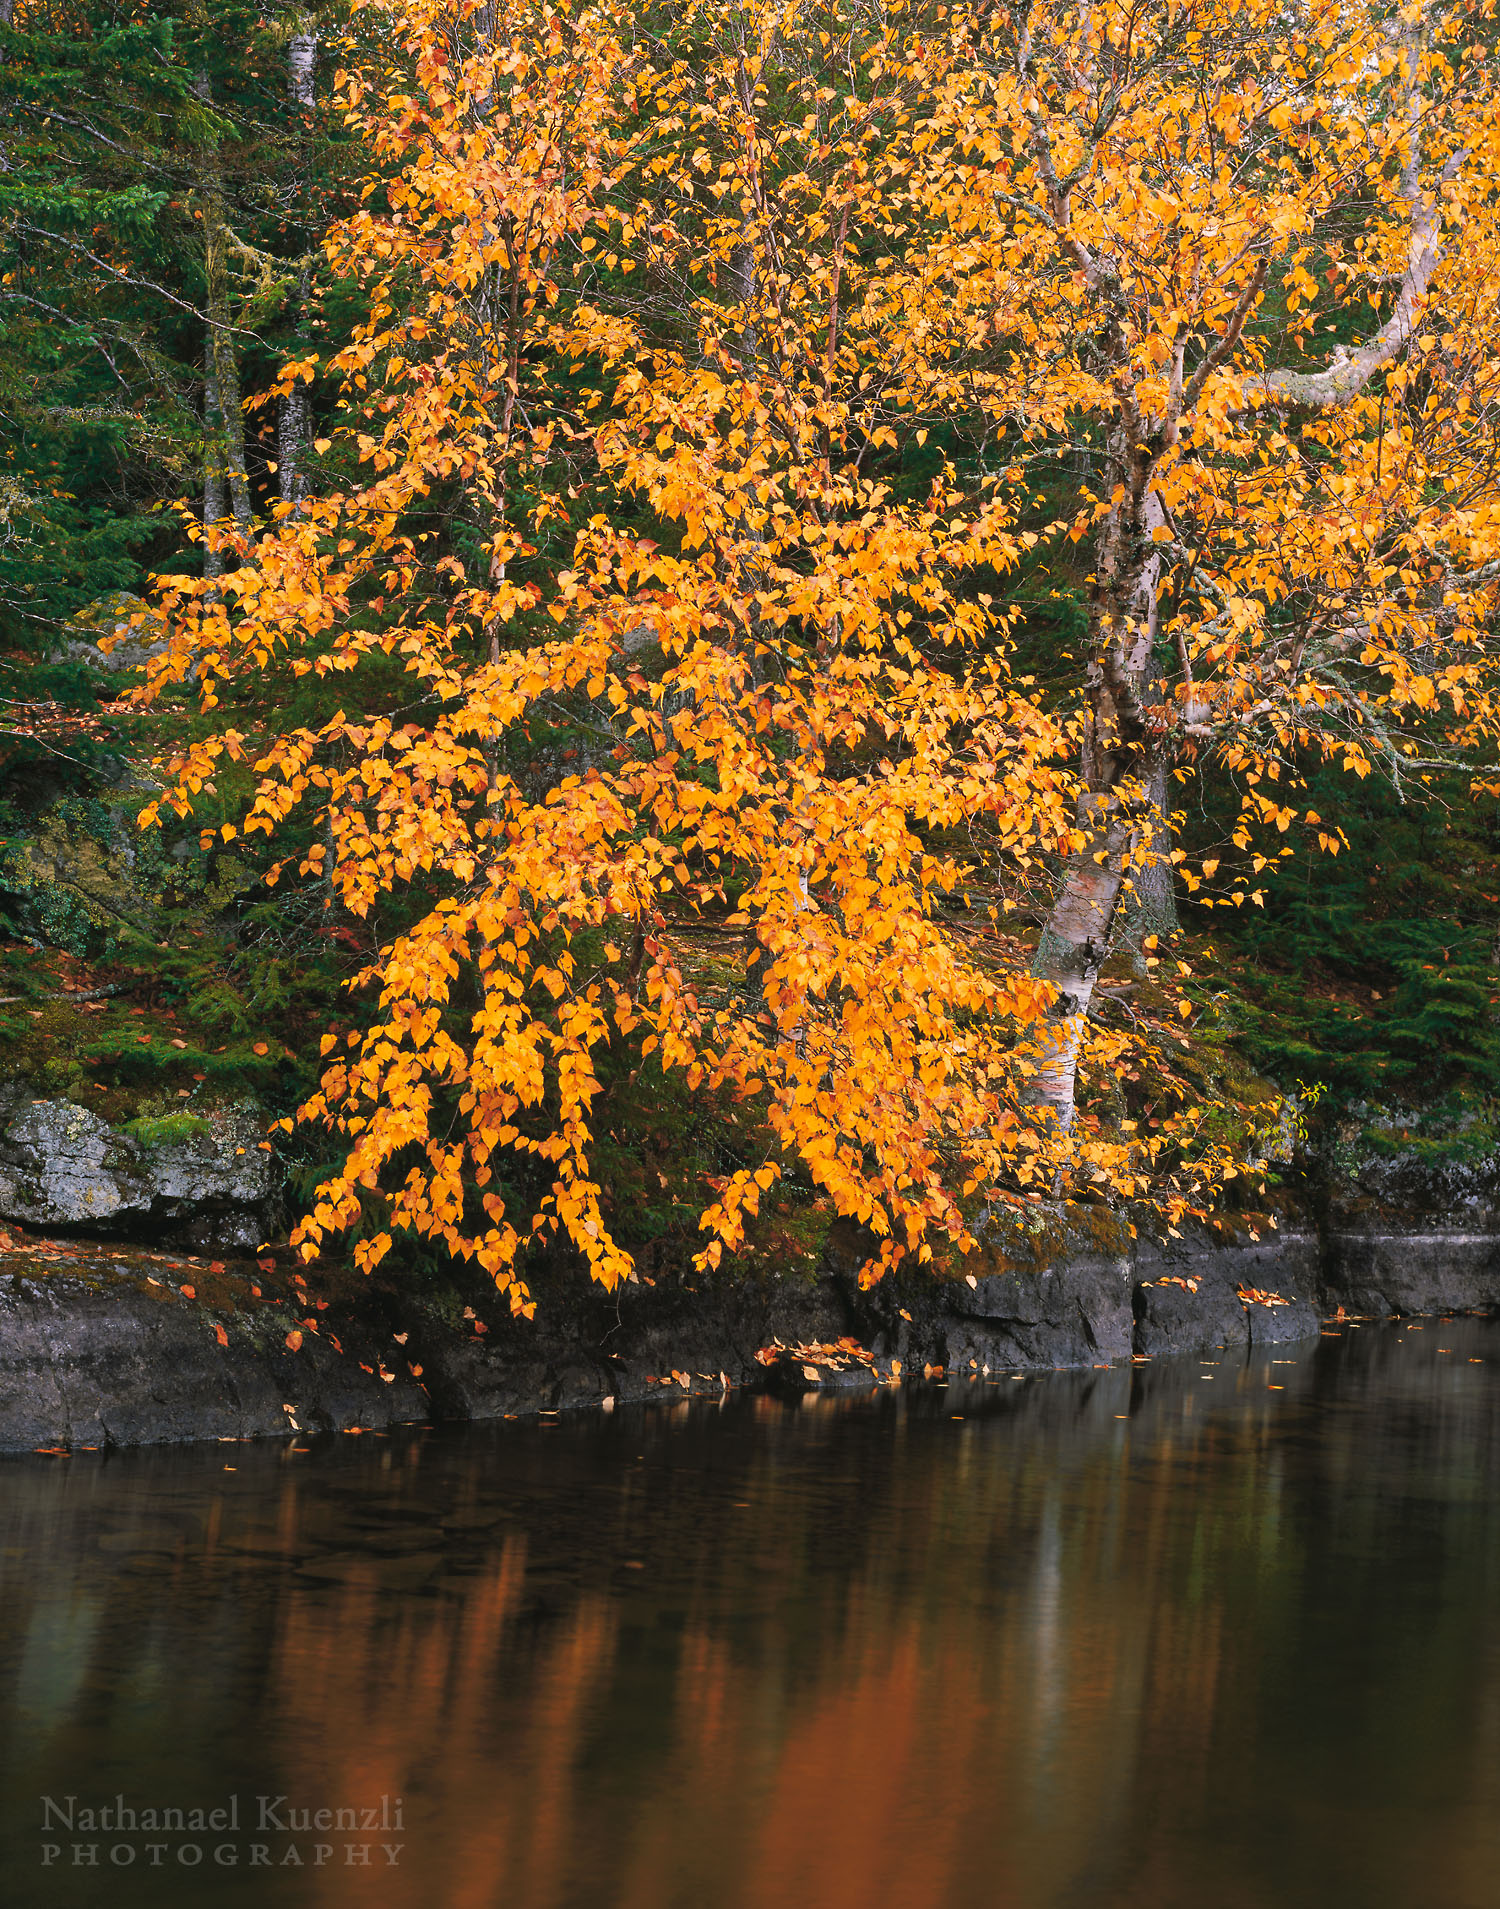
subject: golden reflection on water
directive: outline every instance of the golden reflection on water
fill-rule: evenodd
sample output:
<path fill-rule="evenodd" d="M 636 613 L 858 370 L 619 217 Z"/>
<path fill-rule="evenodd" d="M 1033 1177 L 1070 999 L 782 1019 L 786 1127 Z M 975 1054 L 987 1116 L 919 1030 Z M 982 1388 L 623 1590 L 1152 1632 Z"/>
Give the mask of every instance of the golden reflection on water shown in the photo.
<path fill-rule="evenodd" d="M 405 1799 L 397 1867 L 215 1876 L 214 1901 L 405 1909 L 650 1909 L 707 1901 L 747 1909 L 804 1898 L 832 1909 L 1179 1905 L 1479 1909 L 1500 1900 L 1500 1405 L 1500 1326 L 1457 1321 L 1441 1338 L 1487 1364 L 1460 1363 L 1395 1330 L 1300 1351 L 1291 1366 L 1186 1364 L 786 1409 L 764 1400 L 465 1434 L 19 1462 L 3 1472 L 0 1675 L 18 1856 L 44 1904 L 92 1903 L 88 1879 L 35 1871 L 31 1799 L 42 1793 L 174 1801 L 284 1793 L 293 1805 Z M 199 1903 L 203 1881 L 136 1870 L 109 1877 L 111 1903 Z"/>

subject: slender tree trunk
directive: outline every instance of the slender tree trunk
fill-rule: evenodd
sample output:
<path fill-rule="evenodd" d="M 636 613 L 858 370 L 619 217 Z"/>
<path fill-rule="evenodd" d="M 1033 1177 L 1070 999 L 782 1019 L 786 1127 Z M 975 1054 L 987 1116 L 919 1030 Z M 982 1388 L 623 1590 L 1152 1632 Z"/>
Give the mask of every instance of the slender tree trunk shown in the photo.
<path fill-rule="evenodd" d="M 305 501 L 309 493 L 304 464 L 306 445 L 309 437 L 310 411 L 306 387 L 299 379 L 278 403 L 277 432 L 277 463 L 280 497 L 295 507 Z M 297 314 L 299 322 L 305 313 L 311 289 L 311 270 L 305 264 L 299 276 L 297 295 Z"/>
<path fill-rule="evenodd" d="M 1164 938 L 1178 932 L 1171 850 L 1171 821 L 1168 803 L 1170 780 L 1166 752 L 1159 750 L 1153 753 L 1143 776 L 1145 803 L 1136 842 L 1137 865 L 1130 872 L 1121 900 L 1117 936 L 1140 960 L 1147 937 Z M 1164 671 L 1157 651 L 1161 611 L 1162 557 L 1156 534 L 1172 529 L 1157 491 L 1147 488 L 1142 502 L 1142 525 L 1152 542 L 1135 590 L 1131 611 L 1138 636 L 1126 664 L 1138 700 L 1146 707 L 1161 706 L 1165 698 Z"/>
<path fill-rule="evenodd" d="M 208 333 L 206 376 L 214 384 L 219 438 L 223 446 L 222 467 L 235 527 L 242 535 L 249 532 L 253 515 L 246 463 L 244 422 L 238 360 L 229 305 L 228 232 L 222 162 L 216 137 L 211 139 L 200 150 L 202 177 L 198 201 L 203 227 Z M 211 83 L 207 70 L 200 70 L 194 85 L 195 93 L 208 106 L 212 102 Z M 206 12 L 199 4 L 194 23 L 207 32 Z M 205 482 L 205 508 L 207 512 L 210 486 Z M 220 498 L 217 522 L 224 515 Z"/>
<path fill-rule="evenodd" d="M 203 200 L 210 345 L 220 415 L 224 468 L 235 529 L 248 535 L 253 515 L 246 465 L 245 432 L 237 350 L 234 339 L 230 311 L 222 176 L 215 157 L 204 185 Z"/>
<path fill-rule="evenodd" d="M 296 506 L 306 499 L 308 492 L 304 461 L 310 418 L 306 386 L 299 380 L 278 403 L 277 440 L 279 490 L 282 500 Z M 311 14 L 296 14 L 288 44 L 287 90 L 290 100 L 306 114 L 315 107 L 314 75 L 319 39 Z M 298 277 L 296 318 L 299 328 L 306 312 L 311 290 L 311 267 L 305 263 Z"/>
<path fill-rule="evenodd" d="M 1154 533 L 1167 522 L 1150 484 L 1152 458 L 1140 448 L 1139 420 L 1129 408 L 1109 444 L 1105 479 L 1122 497 L 1100 528 L 1090 611 L 1090 653 L 1079 822 L 1086 843 L 1068 859 L 1032 965 L 1032 973 L 1058 990 L 1049 1019 L 1036 1037 L 1037 1069 L 1026 1098 L 1065 1133 L 1074 1120 L 1077 1066 L 1097 977 L 1124 908 L 1138 919 L 1140 937 L 1162 930 L 1145 926 L 1148 909 L 1175 917 L 1169 864 L 1141 866 L 1169 853 L 1164 806 L 1168 767 L 1160 730 L 1153 733 L 1150 705 L 1162 697 L 1160 669 L 1155 657 L 1161 565 Z"/>
<path fill-rule="evenodd" d="M 311 110 L 315 103 L 314 74 L 319 38 L 311 15 L 303 13 L 295 17 L 293 30 L 288 41 L 288 93 L 293 102 L 305 110 Z"/>
<path fill-rule="evenodd" d="M 205 530 L 222 522 L 226 514 L 226 497 L 223 432 L 214 362 L 213 330 L 210 325 L 205 336 L 205 366 L 203 411 L 204 443 L 202 519 Z M 204 541 L 204 576 L 214 578 L 224 574 L 223 554 Z"/>
<path fill-rule="evenodd" d="M 1116 940 L 1130 950 L 1139 972 L 1144 972 L 1144 948 L 1148 938 L 1168 939 L 1179 931 L 1171 851 L 1173 842 L 1168 804 L 1170 784 L 1168 765 L 1164 757 L 1155 762 L 1147 779 L 1145 810 L 1136 848 L 1150 859 L 1131 869 L 1120 900 Z"/>
<path fill-rule="evenodd" d="M 1087 831 L 1086 845 L 1065 862 L 1061 882 L 1033 963 L 1033 975 L 1055 985 L 1058 994 L 1049 1018 L 1036 1037 L 1037 1069 L 1028 1097 L 1031 1103 L 1049 1113 L 1059 1129 L 1067 1131 L 1074 1117 L 1077 1065 L 1099 969 L 1103 962 L 1134 830 L 1109 797 L 1086 796 L 1081 819 Z"/>

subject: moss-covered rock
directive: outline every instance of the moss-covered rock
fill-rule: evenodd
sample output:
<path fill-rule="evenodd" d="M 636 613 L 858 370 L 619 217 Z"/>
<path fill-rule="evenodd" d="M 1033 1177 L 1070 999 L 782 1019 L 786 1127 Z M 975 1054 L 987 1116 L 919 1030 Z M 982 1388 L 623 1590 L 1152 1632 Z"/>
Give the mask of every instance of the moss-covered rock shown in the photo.
<path fill-rule="evenodd" d="M 278 1218 L 273 1162 L 263 1147 L 261 1123 L 250 1109 L 238 1108 L 137 1120 L 118 1130 L 91 1109 L 63 1099 L 29 1099 L 11 1089 L 0 1101 L 0 1217 L 43 1229 L 125 1237 L 163 1237 L 181 1244 L 219 1248 L 254 1247 L 270 1233 Z"/>

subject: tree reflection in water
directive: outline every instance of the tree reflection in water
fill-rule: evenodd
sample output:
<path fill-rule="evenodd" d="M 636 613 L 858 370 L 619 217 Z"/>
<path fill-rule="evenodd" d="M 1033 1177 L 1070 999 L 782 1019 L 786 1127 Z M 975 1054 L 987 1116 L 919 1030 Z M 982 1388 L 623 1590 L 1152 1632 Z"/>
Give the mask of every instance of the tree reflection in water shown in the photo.
<path fill-rule="evenodd" d="M 43 1905 L 99 1902 L 100 1876 L 37 1866 L 39 1795 L 183 1804 L 283 1794 L 293 1807 L 405 1801 L 395 1869 L 219 1870 L 214 1901 L 409 1909 L 661 1909 L 709 1900 L 743 1909 L 804 1897 L 834 1909 L 941 1909 L 972 1904 L 1249 1909 L 1492 1905 L 1500 1846 L 1500 1323 L 1460 1322 L 1378 1327 L 1232 1364 L 1194 1361 L 784 1405 L 752 1398 L 455 1432 L 5 1462 L 0 1675 L 11 1874 Z M 202 1903 L 205 1878 L 170 1867 L 109 1874 L 111 1903 Z"/>

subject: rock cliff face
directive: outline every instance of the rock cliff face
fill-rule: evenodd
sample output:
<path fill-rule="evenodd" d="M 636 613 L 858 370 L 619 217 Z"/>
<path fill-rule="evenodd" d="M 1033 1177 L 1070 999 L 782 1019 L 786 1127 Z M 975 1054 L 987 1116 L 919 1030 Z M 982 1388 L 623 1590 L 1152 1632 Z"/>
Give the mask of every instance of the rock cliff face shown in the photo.
<path fill-rule="evenodd" d="M 481 1418 L 653 1398 L 677 1399 L 770 1382 L 792 1391 L 877 1382 L 940 1367 L 954 1378 L 1049 1368 L 1092 1368 L 1177 1354 L 1251 1360 L 1265 1348 L 1316 1334 L 1329 1313 L 1500 1309 L 1500 1229 L 1493 1235 L 1306 1230 L 1220 1243 L 1207 1233 L 1161 1242 L 1135 1240 L 1119 1216 L 1088 1208 L 1058 1216 L 1046 1230 L 994 1238 L 964 1267 L 941 1275 L 902 1272 L 865 1291 L 858 1276 L 873 1242 L 853 1226 L 835 1225 L 817 1273 L 721 1280 L 696 1291 L 642 1285 L 608 1296 L 580 1275 L 549 1281 L 534 1321 L 509 1319 L 491 1288 L 380 1284 L 343 1275 L 319 1305 L 320 1270 L 263 1272 L 253 1263 L 194 1263 L 105 1244 L 0 1249 L 0 1449 L 137 1443 Z M 94 1132 L 71 1143 L 82 1168 L 54 1168 L 46 1199 L 74 1198 L 64 1188 L 129 1180 L 120 1164 L 93 1160 Z M 865 1348 L 860 1361 L 819 1350 L 842 1338 Z M 756 1355 L 777 1342 L 789 1350 L 768 1368 Z"/>
<path fill-rule="evenodd" d="M 136 1121 L 122 1129 L 113 1128 L 91 1110 L 63 1099 L 34 1100 L 13 1095 L 0 1101 L 0 1218 L 43 1230 L 128 1238 L 159 1237 L 184 1247 L 253 1249 L 268 1237 L 278 1217 L 271 1155 L 262 1149 L 263 1123 L 248 1111 L 225 1110 Z"/>
<path fill-rule="evenodd" d="M 1120 1359 L 1246 1348 L 1317 1334 L 1327 1302 L 1317 1236 L 1291 1233 L 1225 1243 L 1202 1231 L 1164 1242 L 1132 1238 L 1127 1221 L 1097 1208 L 1060 1216 L 1043 1232 L 1012 1231 L 991 1240 L 957 1272 L 944 1277 L 895 1277 L 863 1293 L 857 1273 L 876 1243 L 853 1227 L 835 1226 L 830 1235 L 827 1263 L 871 1344 L 917 1366 L 941 1366 L 950 1371 L 1097 1365 Z M 1500 1278 L 1487 1287 L 1494 1297 L 1469 1304 L 1500 1304 Z"/>

